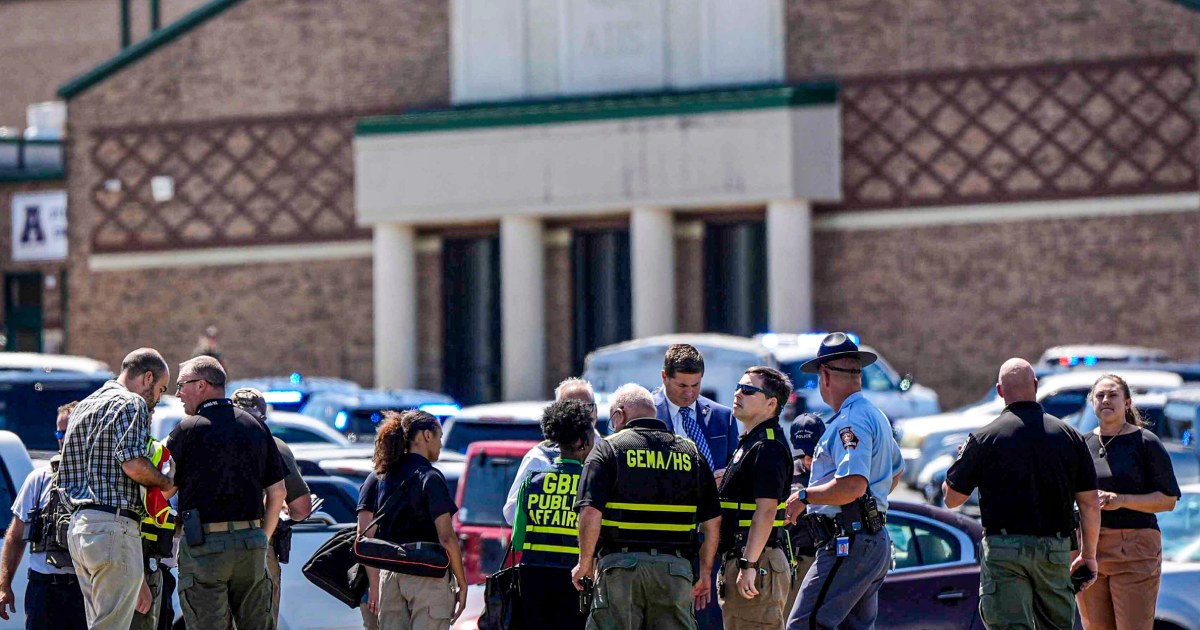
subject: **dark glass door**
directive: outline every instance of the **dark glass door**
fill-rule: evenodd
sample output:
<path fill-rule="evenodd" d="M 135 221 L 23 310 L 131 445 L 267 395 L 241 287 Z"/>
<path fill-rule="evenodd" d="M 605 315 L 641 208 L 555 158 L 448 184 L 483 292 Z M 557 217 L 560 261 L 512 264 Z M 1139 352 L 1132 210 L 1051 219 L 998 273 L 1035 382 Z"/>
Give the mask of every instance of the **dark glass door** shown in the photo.
<path fill-rule="evenodd" d="M 574 340 L 573 344 L 574 374 L 582 373 L 584 360 L 588 352 L 602 346 L 628 340 L 632 335 L 630 246 L 628 229 L 610 229 L 594 231 L 582 231 L 574 233 L 572 253 L 574 297 Z M 663 273 L 674 273 L 669 269 Z"/>
<path fill-rule="evenodd" d="M 6 342 L 4 350 L 13 351 L 42 352 L 43 312 L 42 292 L 43 278 L 42 273 L 5 273 L 5 301 L 4 306 Z"/>
<path fill-rule="evenodd" d="M 502 398 L 501 313 L 499 238 L 491 237 L 445 239 L 443 249 L 443 273 L 445 332 L 443 383 L 447 393 L 464 405 L 498 401 Z"/>
<path fill-rule="evenodd" d="M 736 223 L 709 223 L 705 230 L 705 321 L 707 331 L 747 336 L 767 331 L 768 324 L 767 313 L 768 291 L 766 261 L 766 235 L 764 222 L 757 221 Z"/>

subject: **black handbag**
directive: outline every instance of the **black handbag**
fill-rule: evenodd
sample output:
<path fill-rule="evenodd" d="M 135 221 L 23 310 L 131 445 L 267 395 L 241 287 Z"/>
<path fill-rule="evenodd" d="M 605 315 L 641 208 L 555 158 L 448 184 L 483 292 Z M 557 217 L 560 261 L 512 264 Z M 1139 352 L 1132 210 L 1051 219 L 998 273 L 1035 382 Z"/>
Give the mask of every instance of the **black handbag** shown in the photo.
<path fill-rule="evenodd" d="M 397 543 L 377 538 L 361 536 L 356 538 L 353 544 L 353 552 L 359 563 L 370 567 L 423 577 L 441 578 L 445 576 L 449 568 L 449 558 L 446 549 L 438 543 L 428 542 Z M 407 485 L 421 473 L 417 472 L 404 481 L 398 489 L 388 498 L 374 520 L 364 528 L 363 532 L 369 531 L 385 516 L 398 497 L 403 496 Z"/>
<path fill-rule="evenodd" d="M 356 527 L 347 527 L 338 531 L 317 549 L 302 569 L 304 576 L 314 584 L 351 608 L 358 608 L 369 588 L 369 581 L 365 571 L 359 564 L 352 547 L 357 536 Z"/>
<path fill-rule="evenodd" d="M 512 555 L 511 540 L 500 570 L 486 578 L 484 601 L 484 610 L 478 621 L 478 630 L 506 630 L 516 627 L 515 612 L 520 596 L 519 566 L 507 566 Z"/>

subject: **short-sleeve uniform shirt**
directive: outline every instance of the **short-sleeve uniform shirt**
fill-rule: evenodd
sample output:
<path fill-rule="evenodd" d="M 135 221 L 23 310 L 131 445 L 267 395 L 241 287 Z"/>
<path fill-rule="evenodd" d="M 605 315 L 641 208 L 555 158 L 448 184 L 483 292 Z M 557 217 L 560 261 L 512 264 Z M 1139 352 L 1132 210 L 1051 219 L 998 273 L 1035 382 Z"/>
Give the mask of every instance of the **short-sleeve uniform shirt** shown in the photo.
<path fill-rule="evenodd" d="M 165 445 L 170 449 L 177 468 L 175 483 L 179 489 L 179 508 L 181 512 L 198 508 L 201 523 L 254 520 L 262 518 L 264 511 L 264 489 L 284 479 L 286 473 L 280 453 L 267 427 L 245 411 L 234 406 L 230 399 L 213 399 L 200 404 L 196 415 L 185 417 L 169 436 Z"/>
<path fill-rule="evenodd" d="M 274 440 L 280 454 L 285 471 L 284 483 L 286 492 L 285 501 L 289 503 L 310 493 L 310 489 L 304 480 L 292 451 L 283 441 L 275 436 Z"/>
<path fill-rule="evenodd" d="M 424 457 L 413 453 L 406 453 L 398 466 L 383 477 L 377 476 L 375 472 L 370 473 L 361 488 L 357 510 L 373 513 L 373 518 L 381 516 L 380 511 L 386 508 L 376 533 L 377 538 L 400 544 L 414 542 L 435 542 L 439 540 L 435 520 L 445 514 L 454 515 L 458 509 L 451 496 L 443 474 Z M 397 492 L 403 492 L 388 508 L 385 503 Z"/>
<path fill-rule="evenodd" d="M 48 466 L 33 471 L 27 476 L 18 492 L 11 509 L 14 517 L 29 526 L 27 521 L 30 510 L 36 507 L 44 507 L 49 503 L 52 469 Z M 45 574 L 75 574 L 73 567 L 58 568 L 50 565 L 47 561 L 47 554 L 43 552 L 30 552 L 29 568 L 37 572 Z"/>
<path fill-rule="evenodd" d="M 903 459 L 888 418 L 858 391 L 846 398 L 839 410 L 827 423 L 827 428 L 816 446 L 808 487 L 818 486 L 836 479 L 856 475 L 864 477 L 867 481 L 870 494 L 874 497 L 881 512 L 886 512 L 893 478 L 903 470 Z M 840 506 L 812 505 L 807 509 L 814 513 L 832 516 L 841 512 Z"/>
<path fill-rule="evenodd" d="M 95 504 L 131 510 L 145 516 L 140 485 L 123 472 L 122 463 L 146 455 L 151 432 L 149 410 L 145 400 L 113 379 L 80 402 L 72 412 L 64 439 L 63 453 L 59 471 L 59 486 L 74 508 Z"/>
<path fill-rule="evenodd" d="M 984 528 L 1014 535 L 1049 536 L 1062 535 L 1074 529 L 1073 514 L 1076 494 L 1097 489 L 1096 471 L 1083 437 L 1073 428 L 1052 415 L 1045 414 L 1040 404 L 1030 401 L 1011 403 L 996 420 L 969 436 L 958 458 L 947 471 L 947 484 L 960 494 L 969 494 L 979 487 L 981 519 Z"/>

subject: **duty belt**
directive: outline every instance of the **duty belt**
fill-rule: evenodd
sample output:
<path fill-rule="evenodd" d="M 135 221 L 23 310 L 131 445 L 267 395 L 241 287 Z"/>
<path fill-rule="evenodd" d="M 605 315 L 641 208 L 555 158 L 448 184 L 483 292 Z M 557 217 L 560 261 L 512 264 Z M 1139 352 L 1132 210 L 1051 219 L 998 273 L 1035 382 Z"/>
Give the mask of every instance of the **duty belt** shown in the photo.
<path fill-rule="evenodd" d="M 128 518 L 140 523 L 141 518 L 136 511 L 124 508 L 95 503 L 78 506 L 78 510 L 93 510 Z"/>
<path fill-rule="evenodd" d="M 228 532 L 251 529 L 256 529 L 261 527 L 261 520 L 255 519 L 247 521 L 234 521 L 207 523 L 202 525 L 204 533 L 224 532 Z"/>
<path fill-rule="evenodd" d="M 598 552 L 598 557 L 602 557 L 614 553 L 646 553 L 652 555 L 670 555 L 685 559 L 690 557 L 682 549 L 666 547 L 657 547 L 649 545 L 622 545 L 618 547 L 602 547 Z"/>

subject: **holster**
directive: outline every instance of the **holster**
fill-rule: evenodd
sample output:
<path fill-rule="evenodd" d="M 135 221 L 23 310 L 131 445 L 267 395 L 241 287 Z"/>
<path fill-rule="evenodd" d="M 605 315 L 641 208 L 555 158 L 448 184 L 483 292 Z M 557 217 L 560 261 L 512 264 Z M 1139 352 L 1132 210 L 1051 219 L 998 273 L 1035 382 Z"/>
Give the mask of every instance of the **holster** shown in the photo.
<path fill-rule="evenodd" d="M 861 497 L 841 507 L 842 526 L 846 533 L 859 533 L 876 534 L 884 528 L 886 521 L 885 517 L 878 509 L 878 503 L 868 492 Z"/>
<path fill-rule="evenodd" d="M 272 547 L 280 564 L 287 564 L 290 560 L 290 553 L 292 545 L 293 526 L 290 520 L 280 520 L 271 541 Z"/>

